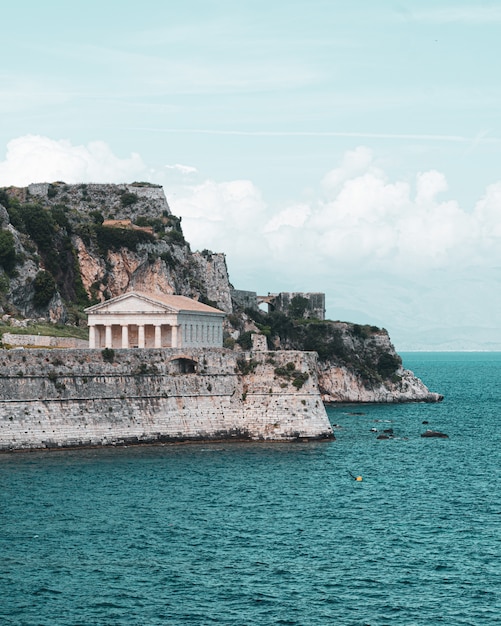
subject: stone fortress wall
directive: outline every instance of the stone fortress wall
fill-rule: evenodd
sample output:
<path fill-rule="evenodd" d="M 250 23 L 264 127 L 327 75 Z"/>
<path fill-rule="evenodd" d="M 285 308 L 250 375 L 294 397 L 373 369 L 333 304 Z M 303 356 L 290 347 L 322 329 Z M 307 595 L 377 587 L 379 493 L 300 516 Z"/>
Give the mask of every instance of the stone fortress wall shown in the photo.
<path fill-rule="evenodd" d="M 276 311 L 289 314 L 292 301 L 296 296 L 304 300 L 305 308 L 303 314 L 304 318 L 314 318 L 320 320 L 325 320 L 325 294 L 320 292 L 291 292 L 269 293 L 265 296 L 260 296 L 256 292 L 241 290 L 232 290 L 231 295 L 236 304 L 243 309 L 258 309 L 260 304 L 266 304 L 268 307 L 268 312 Z"/>
<path fill-rule="evenodd" d="M 25 188 L 18 189 L 25 195 L 19 199 L 26 202 L 31 198 L 38 198 L 48 205 L 66 204 L 78 209 L 80 212 L 88 214 L 92 211 L 102 212 L 104 218 L 117 219 L 130 219 L 134 221 L 138 216 L 157 218 L 165 212 L 166 215 L 172 215 L 162 187 L 145 183 L 135 184 L 67 184 L 61 182 L 53 183 L 34 183 Z M 130 204 L 123 204 L 122 197 L 125 193 L 137 195 L 137 200 Z"/>
<path fill-rule="evenodd" d="M 333 438 L 332 431 L 317 387 L 316 353 L 255 351 L 238 353 L 221 349 L 148 349 L 106 351 L 94 350 L 34 350 L 0 351 L 0 451 L 13 450 L 208 440 L 284 440 Z"/>

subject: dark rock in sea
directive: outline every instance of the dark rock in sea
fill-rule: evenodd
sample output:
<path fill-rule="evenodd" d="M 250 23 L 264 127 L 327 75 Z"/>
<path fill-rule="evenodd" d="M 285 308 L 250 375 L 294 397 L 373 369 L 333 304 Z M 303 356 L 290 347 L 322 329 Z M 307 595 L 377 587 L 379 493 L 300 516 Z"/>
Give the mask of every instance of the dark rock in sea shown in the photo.
<path fill-rule="evenodd" d="M 423 425 L 427 425 L 430 423 L 426 420 L 425 420 L 423 421 L 422 422 Z"/>
<path fill-rule="evenodd" d="M 391 439 L 392 437 L 391 435 L 383 434 L 379 434 L 376 439 L 379 440 L 384 440 Z"/>
<path fill-rule="evenodd" d="M 430 437 L 439 438 L 448 438 L 448 435 L 439 431 L 427 430 L 426 432 L 421 434 L 421 437 L 425 437 L 432 438 Z"/>

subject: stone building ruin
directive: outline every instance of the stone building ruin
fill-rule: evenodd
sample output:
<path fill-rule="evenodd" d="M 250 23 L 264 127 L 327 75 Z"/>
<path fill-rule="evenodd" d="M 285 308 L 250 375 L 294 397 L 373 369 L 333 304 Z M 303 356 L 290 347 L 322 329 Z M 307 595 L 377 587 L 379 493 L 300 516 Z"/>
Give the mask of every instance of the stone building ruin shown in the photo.
<path fill-rule="evenodd" d="M 265 296 L 259 296 L 256 292 L 240 290 L 232 290 L 232 298 L 237 305 L 243 309 L 258 309 L 260 304 L 266 304 L 269 312 L 276 311 L 281 312 L 292 317 L 310 318 L 321 320 L 325 320 L 325 294 L 320 292 L 291 292 L 269 293 Z"/>

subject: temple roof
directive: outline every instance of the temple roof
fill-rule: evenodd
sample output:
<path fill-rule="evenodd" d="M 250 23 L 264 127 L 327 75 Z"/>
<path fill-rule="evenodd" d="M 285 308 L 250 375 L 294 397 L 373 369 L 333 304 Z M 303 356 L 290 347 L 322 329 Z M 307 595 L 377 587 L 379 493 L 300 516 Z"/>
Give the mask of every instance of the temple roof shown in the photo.
<path fill-rule="evenodd" d="M 194 313 L 203 313 L 215 315 L 226 315 L 223 311 L 187 297 L 179 295 L 174 295 L 136 291 L 130 291 L 85 309 L 87 314 L 113 312 L 130 312 L 135 310 L 139 313 L 148 311 L 141 308 L 141 304 L 146 306 L 159 308 L 171 313 L 191 312 Z M 131 305 L 131 308 L 124 309 L 124 305 Z"/>

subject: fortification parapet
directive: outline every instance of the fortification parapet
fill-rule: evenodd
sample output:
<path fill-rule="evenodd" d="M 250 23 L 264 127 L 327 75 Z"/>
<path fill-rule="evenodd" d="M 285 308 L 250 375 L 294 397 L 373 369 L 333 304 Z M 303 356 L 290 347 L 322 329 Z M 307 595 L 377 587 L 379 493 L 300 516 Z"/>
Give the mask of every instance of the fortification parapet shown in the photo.
<path fill-rule="evenodd" d="M 162 186 L 145 183 L 119 184 L 99 184 L 95 183 L 81 184 L 67 184 L 63 182 L 55 182 L 53 183 L 38 183 L 30 184 L 27 188 L 27 195 L 43 200 L 44 204 L 53 205 L 70 205 L 78 209 L 81 213 L 101 212 L 104 218 L 117 219 L 129 219 L 133 221 L 138 217 L 158 217 L 162 215 L 172 215 Z"/>
<path fill-rule="evenodd" d="M 275 294 L 269 292 L 267 296 L 257 296 L 257 304 L 267 303 L 269 312 L 278 311 L 286 314 L 292 317 L 313 318 L 321 320 L 325 320 L 325 294 L 320 292 L 283 292 Z"/>
<path fill-rule="evenodd" d="M 332 431 L 318 389 L 315 353 L 295 352 L 257 352 L 237 353 L 223 349 L 201 350 L 164 349 L 122 350 L 57 350 L 0 351 L 0 450 L 8 450 L 225 439 L 272 440 L 316 439 L 332 438 Z"/>

